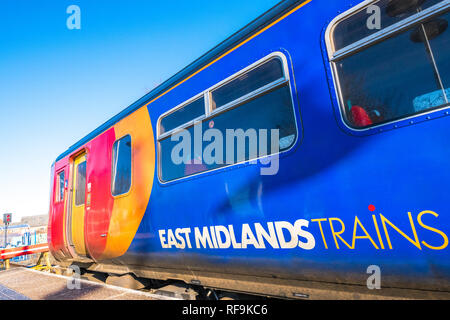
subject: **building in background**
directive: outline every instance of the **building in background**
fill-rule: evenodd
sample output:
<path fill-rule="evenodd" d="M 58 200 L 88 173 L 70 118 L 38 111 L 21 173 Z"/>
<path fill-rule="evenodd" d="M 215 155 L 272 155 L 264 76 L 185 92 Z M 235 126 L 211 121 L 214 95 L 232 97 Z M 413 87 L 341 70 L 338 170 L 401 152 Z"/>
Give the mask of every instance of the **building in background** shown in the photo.
<path fill-rule="evenodd" d="M 31 216 L 22 217 L 21 221 L 17 223 L 12 223 L 7 230 L 7 243 L 5 246 L 5 228 L 2 220 L 0 224 L 0 248 L 11 247 L 17 247 L 38 244 L 47 242 L 47 231 L 48 215 L 37 215 Z M 31 256 L 20 256 L 11 260 L 16 262 L 21 261 L 28 260 Z"/>

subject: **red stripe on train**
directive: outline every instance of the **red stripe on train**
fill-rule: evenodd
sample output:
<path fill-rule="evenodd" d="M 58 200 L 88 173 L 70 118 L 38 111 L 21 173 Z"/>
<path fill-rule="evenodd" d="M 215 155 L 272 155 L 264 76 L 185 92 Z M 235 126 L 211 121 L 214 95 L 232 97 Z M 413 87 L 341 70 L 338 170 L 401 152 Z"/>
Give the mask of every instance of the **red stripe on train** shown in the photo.
<path fill-rule="evenodd" d="M 47 243 L 43 244 L 40 244 L 27 246 L 12 248 L 1 250 L 0 251 L 0 259 L 9 259 L 20 256 L 29 254 L 40 253 L 49 251 L 49 248 Z"/>

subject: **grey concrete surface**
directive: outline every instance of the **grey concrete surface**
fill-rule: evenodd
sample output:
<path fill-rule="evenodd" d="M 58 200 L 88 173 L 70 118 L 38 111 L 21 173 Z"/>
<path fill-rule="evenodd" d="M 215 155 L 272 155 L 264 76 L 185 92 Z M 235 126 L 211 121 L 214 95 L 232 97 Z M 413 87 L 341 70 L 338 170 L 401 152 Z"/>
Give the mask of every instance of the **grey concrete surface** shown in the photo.
<path fill-rule="evenodd" d="M 140 291 L 132 290 L 110 285 L 102 284 L 86 280 L 80 279 L 79 288 L 70 289 L 67 283 L 73 283 L 73 279 L 68 277 L 30 269 L 19 267 L 0 272 L 0 300 L 24 300 L 28 299 L 35 300 L 150 300 L 167 299 L 160 296 Z"/>
<path fill-rule="evenodd" d="M 0 285 L 0 300 L 29 300 L 29 298 L 18 293 L 4 286 Z"/>

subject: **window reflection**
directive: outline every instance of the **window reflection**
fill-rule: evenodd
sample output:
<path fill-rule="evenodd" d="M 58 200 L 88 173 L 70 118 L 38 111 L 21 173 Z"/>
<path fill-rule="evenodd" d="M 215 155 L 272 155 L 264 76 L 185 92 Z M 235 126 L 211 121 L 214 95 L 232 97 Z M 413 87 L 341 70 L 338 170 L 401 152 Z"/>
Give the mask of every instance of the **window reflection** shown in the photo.
<path fill-rule="evenodd" d="M 131 146 L 131 139 L 130 135 L 128 135 L 116 141 L 113 146 L 112 167 L 112 195 L 115 196 L 121 195 L 126 193 L 130 190 L 131 184 L 131 155 L 132 151 Z"/>
<path fill-rule="evenodd" d="M 58 188 L 57 201 L 60 202 L 64 200 L 64 196 L 65 178 L 65 172 L 63 171 L 58 174 Z"/>
<path fill-rule="evenodd" d="M 352 127 L 363 128 L 395 120 L 431 110 L 446 105 L 450 96 L 450 76 L 449 72 L 450 30 L 448 31 L 449 11 L 439 16 L 411 26 L 409 29 L 335 62 L 341 91 L 342 107 L 347 123 Z"/>
<path fill-rule="evenodd" d="M 205 114 L 205 102 L 203 97 L 202 97 L 186 105 L 172 113 L 162 118 L 160 122 L 160 134 L 170 131 L 199 117 Z"/>
<path fill-rule="evenodd" d="M 84 204 L 85 202 L 85 198 L 86 178 L 86 161 L 84 161 L 77 166 L 76 190 L 75 203 L 75 205 L 80 206 Z"/>

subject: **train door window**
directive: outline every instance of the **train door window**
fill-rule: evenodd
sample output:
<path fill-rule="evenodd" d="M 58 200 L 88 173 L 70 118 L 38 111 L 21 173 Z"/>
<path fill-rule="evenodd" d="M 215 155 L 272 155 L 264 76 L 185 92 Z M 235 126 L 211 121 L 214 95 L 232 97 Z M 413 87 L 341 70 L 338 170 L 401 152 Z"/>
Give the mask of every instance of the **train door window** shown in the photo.
<path fill-rule="evenodd" d="M 181 141 L 177 137 L 177 131 L 173 135 L 174 139 L 166 136 L 158 137 L 159 149 L 159 174 L 161 181 L 166 182 L 254 159 L 264 156 L 288 150 L 293 146 L 297 137 L 297 127 L 285 58 L 279 53 L 270 56 L 239 72 L 205 92 L 205 96 L 210 96 L 206 118 L 186 126 L 184 131 L 191 140 L 190 149 L 184 156 L 182 163 L 173 161 L 173 152 Z M 206 149 L 211 147 L 205 142 L 199 150 L 194 142 L 197 126 L 201 126 L 201 132 L 206 134 L 212 128 L 222 139 L 218 149 L 213 152 L 214 160 L 204 158 Z M 272 148 L 277 138 L 277 149 Z M 212 137 L 210 141 L 216 141 L 216 137 Z"/>
<path fill-rule="evenodd" d="M 78 206 L 84 205 L 85 201 L 86 178 L 86 161 L 81 162 L 77 167 L 76 186 L 75 201 L 75 205 Z"/>
<path fill-rule="evenodd" d="M 132 151 L 131 136 L 127 135 L 122 138 L 116 141 L 113 146 L 112 165 L 112 189 L 111 191 L 113 196 L 117 196 L 122 195 L 128 193 L 131 187 L 132 177 Z"/>
<path fill-rule="evenodd" d="M 56 198 L 56 202 L 62 202 L 64 199 L 65 180 L 65 171 L 63 170 L 57 174 L 57 185 Z"/>
<path fill-rule="evenodd" d="M 449 2 L 443 1 L 392 0 L 374 1 L 354 12 L 346 13 L 330 25 L 327 38 L 331 62 L 336 82 L 342 116 L 347 125 L 356 129 L 363 129 L 413 116 L 448 106 L 450 98 L 450 57 Z M 378 28 L 373 19 L 374 12 L 380 12 Z"/>

